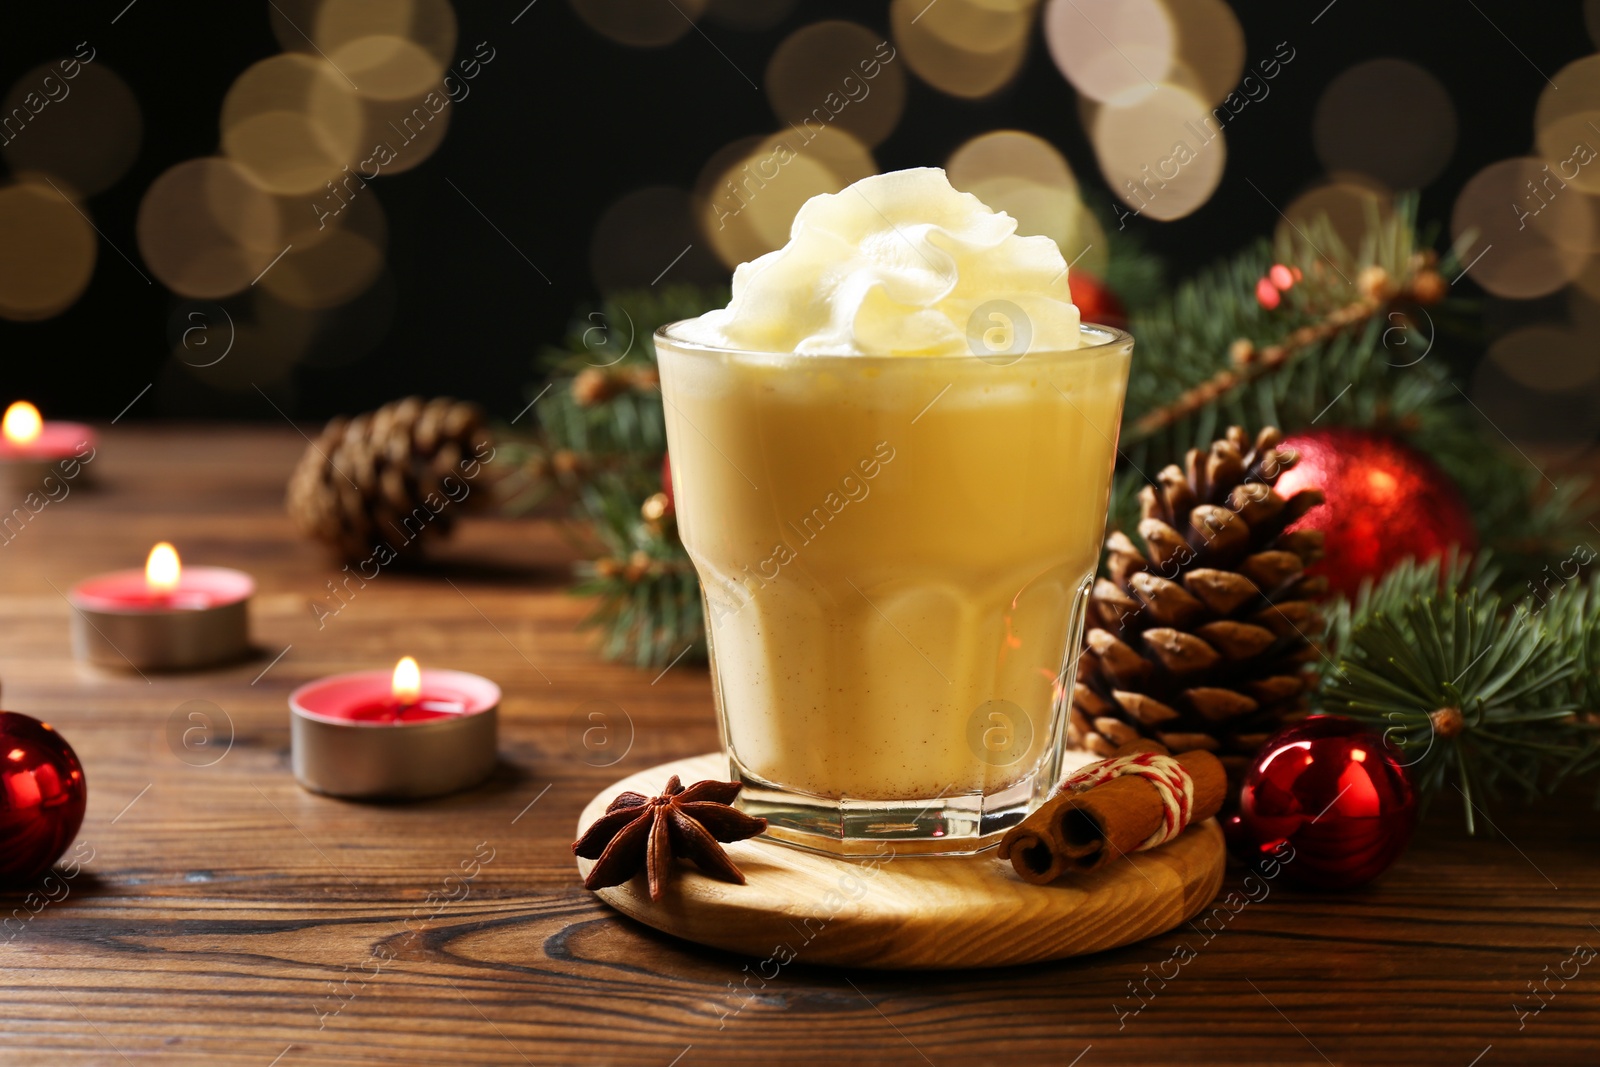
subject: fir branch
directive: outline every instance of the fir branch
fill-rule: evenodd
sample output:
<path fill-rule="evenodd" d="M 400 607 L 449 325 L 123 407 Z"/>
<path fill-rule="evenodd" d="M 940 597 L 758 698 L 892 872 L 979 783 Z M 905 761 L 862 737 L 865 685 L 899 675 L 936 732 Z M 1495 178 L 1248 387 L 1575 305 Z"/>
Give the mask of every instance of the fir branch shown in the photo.
<path fill-rule="evenodd" d="M 602 553 L 579 564 L 576 594 L 595 598 L 596 605 L 584 624 L 601 632 L 601 651 L 605 658 L 627 660 L 642 668 L 660 668 L 690 649 L 689 658 L 704 658 L 704 625 L 699 590 L 693 567 L 670 519 L 641 514 L 647 501 L 660 491 L 666 433 L 653 338 L 656 328 L 727 303 L 727 291 L 680 286 L 614 294 L 574 319 L 563 345 L 545 350 L 542 363 L 555 376 L 537 409 L 542 438 L 553 462 L 565 458 L 571 513 L 589 528 Z"/>
<path fill-rule="evenodd" d="M 1550 789 L 1566 777 L 1591 773 L 1599 760 L 1593 700 L 1596 682 L 1585 675 L 1600 654 L 1600 616 L 1595 611 L 1600 585 L 1570 592 L 1542 618 L 1525 604 L 1508 611 L 1500 595 L 1485 590 L 1491 571 L 1454 561 L 1400 567 L 1357 600 L 1338 669 L 1326 680 L 1323 708 L 1372 724 L 1400 749 L 1420 789 L 1430 795 L 1452 786 L 1461 793 L 1467 829 L 1476 832 L 1476 811 L 1507 779 L 1532 796 Z"/>
<path fill-rule="evenodd" d="M 670 520 L 644 521 L 633 501 L 636 494 L 617 476 L 608 476 L 583 488 L 580 513 L 586 518 L 604 553 L 577 566 L 580 580 L 573 593 L 596 598 L 596 607 L 583 625 L 602 631 L 602 652 L 608 659 L 626 659 L 643 668 L 662 666 L 690 646 L 701 649 L 692 658 L 704 658 L 702 609 L 694 570 Z"/>
<path fill-rule="evenodd" d="M 1264 239 L 1179 286 L 1167 301 L 1132 316 L 1137 355 L 1129 384 L 1126 444 L 1139 454 L 1178 455 L 1191 445 L 1212 439 L 1220 426 L 1273 422 L 1289 433 L 1311 423 L 1334 398 L 1353 391 L 1358 398 L 1385 397 L 1404 381 L 1384 344 L 1409 340 L 1403 313 L 1390 313 L 1393 308 L 1438 303 L 1446 289 L 1433 252 L 1418 248 L 1415 197 L 1404 197 L 1387 218 L 1372 220 L 1372 229 L 1355 254 L 1347 251 L 1324 219 L 1298 229 L 1274 251 Z M 1281 294 L 1281 305 L 1269 311 L 1257 301 L 1256 286 L 1276 262 L 1297 269 L 1301 279 Z"/>
<path fill-rule="evenodd" d="M 1329 658 L 1319 660 L 1315 667 L 1326 674 L 1331 662 L 1336 663 L 1349 647 L 1352 632 L 1376 615 L 1395 613 L 1409 603 L 1421 601 L 1446 589 L 1490 591 L 1498 579 L 1499 571 L 1489 552 L 1470 557 L 1453 548 L 1445 557 L 1419 561 L 1406 557 L 1378 581 L 1364 580 L 1354 599 L 1336 598 L 1325 609 L 1326 627 L 1320 643 Z"/>
<path fill-rule="evenodd" d="M 1595 805 L 1600 806 L 1600 576 L 1595 576 L 1585 585 L 1560 589 L 1549 602 L 1539 602 L 1545 624 L 1562 647 L 1570 651 L 1575 660 L 1571 699 L 1578 710 L 1572 718 L 1572 733 L 1581 745 L 1557 774 L 1556 786 L 1570 779 L 1594 779 L 1596 789 Z"/>
<path fill-rule="evenodd" d="M 1342 426 L 1395 435 L 1439 463 L 1457 485 L 1472 512 L 1480 546 L 1493 550 L 1500 565 L 1502 592 L 1518 591 L 1548 563 L 1582 544 L 1593 509 L 1583 505 L 1580 478 L 1555 489 L 1523 457 L 1506 447 L 1466 399 L 1435 347 L 1446 339 L 1441 331 L 1471 317 L 1473 304 L 1458 298 L 1439 300 L 1446 291 L 1439 269 L 1451 270 L 1452 253 L 1437 265 L 1417 229 L 1415 198 L 1407 196 L 1387 218 L 1373 217 L 1359 249 L 1348 251 L 1325 219 L 1304 225 L 1271 248 L 1264 240 L 1180 285 L 1168 299 L 1134 313 L 1131 329 L 1137 341 L 1122 439 L 1124 463 L 1113 496 L 1112 523 L 1127 529 L 1137 520 L 1130 482 L 1141 480 L 1191 447 L 1209 442 L 1226 425 L 1277 425 L 1287 436 L 1315 427 Z M 1303 279 L 1283 293 L 1281 305 L 1270 312 L 1257 301 L 1254 288 L 1275 262 L 1298 267 Z"/>
<path fill-rule="evenodd" d="M 1128 434 L 1130 443 L 1138 443 L 1212 406 L 1233 390 L 1243 389 L 1285 368 L 1290 361 L 1357 328 L 1366 327 L 1396 303 L 1430 303 L 1437 299 L 1438 276 L 1429 260 L 1422 260 L 1413 276 L 1393 285 L 1385 278 L 1373 277 L 1373 292 L 1325 313 L 1317 321 L 1297 327 L 1286 337 L 1258 350 L 1249 338 L 1237 338 L 1229 347 L 1229 359 L 1233 366 L 1219 370 L 1207 380 L 1188 389 L 1171 401 L 1157 406 L 1136 418 Z"/>
<path fill-rule="evenodd" d="M 667 285 L 662 287 L 620 291 L 606 295 L 597 306 L 585 308 L 575 315 L 561 346 L 547 347 L 541 360 L 547 372 L 570 378 L 586 367 L 608 367 L 655 363 L 654 334 L 658 328 L 683 319 L 692 318 L 728 303 L 729 293 L 727 287 L 703 287 L 691 285 Z"/>

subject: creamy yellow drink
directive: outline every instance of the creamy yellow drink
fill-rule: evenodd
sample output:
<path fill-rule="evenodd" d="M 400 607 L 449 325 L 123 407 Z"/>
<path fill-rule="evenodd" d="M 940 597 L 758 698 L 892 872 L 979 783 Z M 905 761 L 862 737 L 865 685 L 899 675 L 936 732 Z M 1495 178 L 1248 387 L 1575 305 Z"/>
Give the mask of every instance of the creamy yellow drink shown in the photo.
<path fill-rule="evenodd" d="M 666 329 L 657 336 L 680 533 L 703 581 L 722 729 L 733 767 L 777 832 L 842 852 L 884 837 L 957 853 L 983 846 L 1045 795 L 1055 780 L 1083 597 L 1099 555 L 1131 343 L 1124 334 L 1080 325 L 1066 286 L 1066 264 L 1049 238 L 1017 238 L 1013 220 L 952 189 L 939 170 L 879 175 L 801 208 L 788 246 L 738 269 L 730 308 Z"/>

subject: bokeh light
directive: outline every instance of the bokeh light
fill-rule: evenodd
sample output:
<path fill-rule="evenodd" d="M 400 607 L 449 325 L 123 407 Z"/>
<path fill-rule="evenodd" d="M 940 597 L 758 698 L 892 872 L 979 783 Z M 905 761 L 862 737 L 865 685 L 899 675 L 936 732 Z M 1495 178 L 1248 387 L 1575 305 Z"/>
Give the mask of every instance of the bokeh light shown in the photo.
<path fill-rule="evenodd" d="M 976 196 L 992 209 L 1005 212 L 1018 221 L 1018 232 L 1024 235 L 1042 234 L 1055 240 L 1063 249 L 1075 244 L 1082 209 L 1076 180 L 1066 160 L 1051 144 L 1032 134 L 1015 130 L 995 130 L 971 139 L 956 149 L 945 165 L 952 186 Z"/>
<path fill-rule="evenodd" d="M 1275 241 L 1279 249 L 1304 248 L 1308 240 L 1314 247 L 1309 251 L 1324 256 L 1334 256 L 1340 249 L 1352 257 L 1360 254 L 1362 243 L 1393 212 L 1392 196 L 1386 188 L 1362 176 L 1348 174 L 1314 186 L 1296 197 L 1282 208 L 1283 214 L 1276 227 Z M 1331 247 L 1323 233 L 1326 227 L 1337 240 L 1337 247 Z"/>
<path fill-rule="evenodd" d="M 952 46 L 965 51 L 980 53 L 993 53 L 1009 47 L 1015 42 L 1019 20 L 1030 21 L 1038 0 L 962 0 L 938 15 L 934 13 L 932 3 L 918 9 L 917 24 L 926 26 L 928 32 Z"/>
<path fill-rule="evenodd" d="M 326 4 L 327 0 L 271 0 L 268 16 L 273 33 L 279 44 L 286 51 L 314 53 L 318 45 L 315 40 L 316 20 L 321 8 Z"/>
<path fill-rule="evenodd" d="M 279 204 L 231 160 L 213 157 L 179 163 L 157 178 L 146 193 L 140 208 L 136 226 L 139 248 L 147 265 L 160 281 L 175 292 L 193 298 L 218 299 L 244 290 L 288 243 L 283 241 Z"/>
<path fill-rule="evenodd" d="M 1575 61 L 1562 68 L 1554 77 L 1559 90 L 1552 84 L 1542 91 L 1534 114 L 1535 140 L 1539 154 L 1559 180 L 1585 192 L 1600 194 L 1600 93 L 1600 54 Z"/>
<path fill-rule="evenodd" d="M 695 187 L 694 209 L 700 230 L 724 265 L 731 268 L 785 244 L 796 212 L 811 196 L 838 191 L 876 170 L 870 152 L 848 135 L 831 126 L 811 132 L 811 142 L 792 128 L 763 138 L 745 138 L 718 151 L 703 169 Z"/>
<path fill-rule="evenodd" d="M 776 114 L 786 123 L 821 127 L 835 124 L 864 145 L 875 146 L 890 134 L 904 110 L 906 92 L 905 75 L 901 65 L 883 58 L 892 54 L 880 35 L 859 24 L 831 19 L 798 29 L 779 45 L 768 64 L 765 77 L 766 92 Z"/>
<path fill-rule="evenodd" d="M 1176 37 L 1175 59 L 1166 79 L 1191 89 L 1211 106 L 1219 105 L 1239 84 L 1245 63 L 1245 38 L 1242 26 L 1226 0 L 1162 0 Z"/>
<path fill-rule="evenodd" d="M 1530 157 L 1516 157 L 1491 164 L 1468 181 L 1456 200 L 1450 227 L 1460 258 L 1470 265 L 1470 278 L 1489 291 L 1505 298 L 1528 299 L 1553 293 L 1580 275 L 1594 241 L 1594 212 L 1589 199 L 1574 189 L 1561 190 L 1543 161 Z"/>
<path fill-rule="evenodd" d="M 75 78 L 64 79 L 61 64 L 76 61 L 64 60 L 41 65 L 21 77 L 7 94 L 0 111 L 8 120 L 4 157 L 14 173 L 41 171 L 79 196 L 90 196 L 108 189 L 125 174 L 139 152 L 143 127 L 139 105 L 125 82 L 104 64 L 78 65 Z M 23 126 L 12 119 L 17 114 L 32 115 Z M 39 110 L 25 104 L 31 95 Z"/>
<path fill-rule="evenodd" d="M 1490 346 L 1488 354 L 1508 376 L 1526 388 L 1547 392 L 1559 392 L 1590 387 L 1600 378 L 1600 350 L 1594 345 L 1592 337 L 1586 339 L 1577 332 L 1552 324 L 1539 324 L 1521 328 L 1501 336 Z"/>
<path fill-rule="evenodd" d="M 1154 92 L 1166 80 L 1177 53 L 1177 33 L 1172 17 L 1159 0 L 1051 0 L 1045 11 L 1043 29 L 1050 54 L 1063 75 L 1081 93 L 1103 103 Z"/>
<path fill-rule="evenodd" d="M 760 135 L 747 135 L 725 145 L 713 152 L 701 168 L 691 191 L 691 211 L 697 229 L 706 240 L 714 244 L 712 233 L 737 224 L 740 205 L 739 199 L 728 185 L 738 168 L 742 166 L 762 140 Z"/>
<path fill-rule="evenodd" d="M 274 27 L 286 48 L 311 54 L 304 58 L 324 59 L 342 85 L 359 99 L 360 130 L 348 138 L 341 120 L 337 134 L 319 139 L 339 161 L 368 177 L 401 173 L 418 166 L 442 145 L 453 112 L 444 73 L 452 62 L 458 34 L 455 12 L 447 0 L 302 0 L 274 10 Z M 329 92 L 327 83 L 319 83 L 319 96 Z M 286 191 L 281 183 L 269 187 L 278 192 Z M 337 176 L 328 173 L 320 185 Z"/>
<path fill-rule="evenodd" d="M 1103 280 L 1109 261 L 1109 240 L 1099 220 L 1087 207 L 1081 209 L 1072 235 L 1067 242 L 1061 245 L 1061 250 L 1072 271 L 1081 271 Z"/>
<path fill-rule="evenodd" d="M 781 131 L 768 137 L 764 143 L 775 147 L 780 144 L 793 147 L 798 153 L 816 162 L 833 173 L 843 187 L 877 172 L 876 164 L 869 148 L 835 126 L 819 130 L 806 132 L 813 134 L 809 141 L 791 131 Z"/>
<path fill-rule="evenodd" d="M 893 41 L 902 60 L 925 82 L 946 94 L 969 99 L 983 98 L 1001 90 L 1016 77 L 1026 56 L 1036 0 L 939 0 L 931 5 L 924 0 L 891 0 L 890 19 Z"/>
<path fill-rule="evenodd" d="M 330 54 L 351 40 L 371 35 L 390 35 L 411 40 L 427 50 L 441 67 L 452 63 L 458 39 L 457 19 L 449 0 L 272 0 L 269 16 L 274 34 L 285 51 Z"/>
<path fill-rule="evenodd" d="M 1456 113 L 1446 89 L 1432 74 L 1411 62 L 1384 57 L 1361 63 L 1340 74 L 1323 90 L 1314 114 L 1313 135 L 1318 157 L 1329 172 L 1348 170 L 1368 175 L 1392 189 L 1421 188 L 1439 176 L 1455 148 L 1457 129 Z"/>
<path fill-rule="evenodd" d="M 1539 448 L 1541 459 L 1558 461 L 1570 458 L 1586 451 L 1600 434 L 1600 391 L 1591 380 L 1585 388 L 1568 388 L 1554 391 L 1529 386 L 1512 375 L 1500 359 L 1484 358 L 1474 370 L 1469 391 L 1474 402 L 1499 431 L 1514 440 Z"/>
<path fill-rule="evenodd" d="M 179 349 L 161 379 L 162 401 L 175 411 L 242 412 L 240 396 L 263 387 L 283 406 L 293 403 L 293 366 L 342 367 L 373 351 L 391 327 L 397 306 L 396 286 L 386 266 L 387 221 L 373 181 L 417 167 L 439 148 L 448 130 L 454 103 L 446 71 L 455 65 L 466 79 L 484 55 L 456 62 L 458 23 L 451 0 L 274 0 L 268 11 L 273 31 L 287 52 L 244 70 L 225 97 L 222 118 L 223 157 L 180 164 L 154 182 L 139 210 L 139 248 L 159 279 L 179 294 L 208 301 L 249 294 L 226 304 L 232 346 L 224 360 L 200 365 Z M 628 37 L 627 15 L 641 13 L 643 4 L 574 3 L 592 14 L 625 16 L 617 32 Z M 660 5 L 685 32 L 690 26 L 667 5 Z M 650 28 L 647 12 L 634 30 Z M 691 12 L 704 4 L 679 0 Z"/>
<path fill-rule="evenodd" d="M 1078 183 L 1067 161 L 1051 143 L 1036 135 L 1019 130 L 1004 129 L 987 132 L 970 139 L 957 148 L 947 162 L 947 172 L 953 184 L 967 191 L 977 191 L 971 187 L 996 178 L 1008 178 L 1026 181 L 1060 191 L 1074 197 L 1078 195 Z"/>
<path fill-rule="evenodd" d="M 437 59 L 416 42 L 395 35 L 370 35 L 351 39 L 329 51 L 328 60 L 333 67 L 350 79 L 359 95 L 367 99 L 385 101 L 419 98 L 431 90 L 440 91 L 444 69 Z"/>
<path fill-rule="evenodd" d="M 714 240 L 714 247 L 731 266 L 782 246 L 787 239 L 793 219 L 805 202 L 820 194 L 840 191 L 844 187 L 832 172 L 811 157 L 797 156 L 785 166 L 778 180 L 769 185 L 748 202 L 740 216 L 741 228 L 729 228 L 728 233 L 746 235 L 748 251 L 738 252 Z"/>
<path fill-rule="evenodd" d="M 1102 172 L 1113 192 L 1138 215 L 1166 222 L 1189 215 L 1207 201 L 1220 182 L 1226 159 L 1226 138 L 1216 126 L 1206 103 L 1191 91 L 1165 83 L 1146 93 L 1130 93 L 1097 109 L 1091 136 Z"/>
<path fill-rule="evenodd" d="M 373 35 L 390 35 L 410 40 L 428 50 L 440 67 L 448 66 L 454 58 L 458 34 L 456 14 L 449 0 L 325 0 L 319 6 L 314 23 L 314 35 L 320 47 L 331 53 L 350 41 Z"/>
<path fill-rule="evenodd" d="M 0 188 L 0 316 L 13 321 L 35 321 L 52 317 L 76 302 L 90 282 L 97 257 L 97 237 L 90 223 L 65 196 L 45 183 L 25 180 Z"/>
<path fill-rule="evenodd" d="M 363 125 L 358 141 L 360 148 L 346 162 L 357 176 L 366 179 L 402 173 L 422 164 L 440 148 L 450 126 L 454 109 L 446 96 L 434 87 L 417 96 L 387 101 L 371 99 L 362 99 Z M 336 184 L 342 184 L 348 176 L 342 174 Z"/>
<path fill-rule="evenodd" d="M 1600 310 L 1600 280 L 1600 256 L 1591 256 L 1581 267 L 1571 283 L 1572 287 L 1571 291 L 1575 305 L 1579 304 L 1586 305 L 1584 310 Z M 1600 318 L 1586 331 L 1595 335 L 1600 342 Z M 1596 236 L 1600 238 L 1600 220 L 1597 220 Z M 1595 207 L 1591 200 L 1591 211 Z"/>
<path fill-rule="evenodd" d="M 222 142 L 226 155 L 241 167 L 262 189 L 279 194 L 308 193 L 322 186 L 356 155 L 362 140 L 364 117 L 360 100 L 346 78 L 322 58 L 287 52 L 258 62 L 239 76 L 225 97 L 222 110 Z"/>
<path fill-rule="evenodd" d="M 268 269 L 258 284 L 287 305 L 308 309 L 326 309 L 347 303 L 365 291 L 376 279 L 384 267 L 387 244 L 387 218 L 374 191 L 368 189 L 349 203 L 339 216 L 341 225 L 327 227 L 319 241 L 293 246 Z"/>
<path fill-rule="evenodd" d="M 319 243 L 341 227 L 350 214 L 344 205 L 352 198 L 340 185 L 340 197 L 323 189 L 324 196 L 286 196 L 272 197 L 278 213 L 279 249 L 292 244 L 297 252 L 309 248 Z"/>
<path fill-rule="evenodd" d="M 675 42 L 693 29 L 695 23 L 706 11 L 709 0 L 611 0 L 568 0 L 572 7 L 581 19 L 598 33 L 618 43 L 636 47 L 659 47 Z"/>
<path fill-rule="evenodd" d="M 696 183 L 693 199 L 696 223 L 701 233 L 723 265 L 731 269 L 768 251 L 773 247 L 762 240 L 752 224 L 754 215 L 749 209 L 780 174 L 775 155 L 757 150 L 764 138 L 747 136 L 715 152 L 703 169 Z"/>

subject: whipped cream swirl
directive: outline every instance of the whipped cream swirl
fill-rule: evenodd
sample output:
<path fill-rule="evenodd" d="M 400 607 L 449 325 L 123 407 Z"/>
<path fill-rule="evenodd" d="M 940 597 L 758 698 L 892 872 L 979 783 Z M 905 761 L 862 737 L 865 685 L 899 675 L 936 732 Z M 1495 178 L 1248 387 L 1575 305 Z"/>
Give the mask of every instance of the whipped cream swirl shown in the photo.
<path fill-rule="evenodd" d="M 917 168 L 866 177 L 838 193 L 815 196 L 797 212 L 787 246 L 740 265 L 733 274 L 731 303 L 680 326 L 676 334 L 685 340 L 723 348 L 808 355 L 964 355 L 978 352 L 971 339 L 991 327 L 993 305 L 1006 307 L 1004 329 L 1026 329 L 1028 351 L 1059 351 L 1079 346 L 1079 312 L 1071 299 L 1064 257 L 1049 236 L 1018 237 L 1015 220 L 951 186 L 942 168 Z M 1013 322 L 1018 308 L 1026 320 Z"/>

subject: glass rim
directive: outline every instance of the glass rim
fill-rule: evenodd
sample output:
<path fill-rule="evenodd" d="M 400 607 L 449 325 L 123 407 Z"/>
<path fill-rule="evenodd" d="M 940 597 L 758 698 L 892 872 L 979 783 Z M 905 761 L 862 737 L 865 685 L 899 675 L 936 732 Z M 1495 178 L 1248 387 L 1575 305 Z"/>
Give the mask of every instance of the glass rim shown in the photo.
<path fill-rule="evenodd" d="M 682 319 L 663 325 L 654 331 L 653 338 L 658 344 L 664 342 L 677 350 L 700 354 L 772 360 L 776 359 L 825 362 L 838 361 L 857 366 L 871 364 L 905 364 L 952 360 L 971 360 L 1006 366 L 1028 359 L 1057 358 L 1067 360 L 1104 355 L 1133 343 L 1134 337 L 1125 330 L 1101 324 L 1079 322 L 1080 339 L 1087 335 L 1097 338 L 1095 342 L 1070 349 L 1050 349 L 1028 350 L 1014 355 L 1002 363 L 996 363 L 996 356 L 967 352 L 935 354 L 881 355 L 837 354 L 804 354 L 714 345 L 675 336 L 674 331 L 695 319 Z"/>

